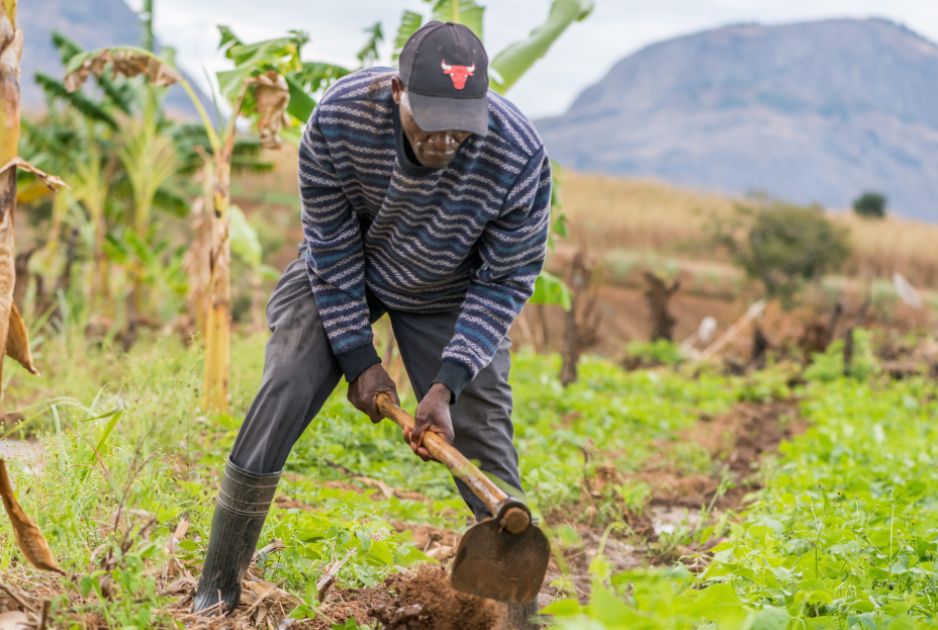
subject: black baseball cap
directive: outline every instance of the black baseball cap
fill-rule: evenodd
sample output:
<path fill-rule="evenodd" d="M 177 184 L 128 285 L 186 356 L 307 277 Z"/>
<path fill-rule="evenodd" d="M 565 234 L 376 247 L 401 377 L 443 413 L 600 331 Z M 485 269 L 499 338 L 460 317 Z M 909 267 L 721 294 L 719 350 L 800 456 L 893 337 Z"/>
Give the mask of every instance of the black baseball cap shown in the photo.
<path fill-rule="evenodd" d="M 401 79 L 408 92 L 408 97 L 415 122 L 423 130 L 429 132 L 451 130 L 467 131 L 479 135 L 485 135 L 488 129 L 488 102 L 486 96 L 488 88 L 487 55 L 482 43 L 468 27 L 450 22 L 431 21 L 420 28 L 406 41 L 399 58 L 399 71 Z"/>

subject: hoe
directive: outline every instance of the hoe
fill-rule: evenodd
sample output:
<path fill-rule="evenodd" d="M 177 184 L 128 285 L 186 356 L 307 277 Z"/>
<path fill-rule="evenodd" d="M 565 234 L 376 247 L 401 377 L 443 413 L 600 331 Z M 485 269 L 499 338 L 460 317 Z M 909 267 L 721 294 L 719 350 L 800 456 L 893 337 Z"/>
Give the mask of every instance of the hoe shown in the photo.
<path fill-rule="evenodd" d="M 427 430 L 423 438 L 423 444 L 432 455 L 449 469 L 453 476 L 463 481 L 494 516 L 479 522 L 464 534 L 459 544 L 452 570 L 452 586 L 457 590 L 474 595 L 506 602 L 526 603 L 535 599 L 541 587 L 548 565 L 550 549 L 546 536 L 532 521 L 531 512 L 524 503 L 508 495 L 474 465 L 436 433 Z M 388 394 L 379 394 L 376 400 L 379 409 L 383 415 L 395 421 L 402 429 L 411 430 L 415 427 L 415 419 L 397 406 Z"/>

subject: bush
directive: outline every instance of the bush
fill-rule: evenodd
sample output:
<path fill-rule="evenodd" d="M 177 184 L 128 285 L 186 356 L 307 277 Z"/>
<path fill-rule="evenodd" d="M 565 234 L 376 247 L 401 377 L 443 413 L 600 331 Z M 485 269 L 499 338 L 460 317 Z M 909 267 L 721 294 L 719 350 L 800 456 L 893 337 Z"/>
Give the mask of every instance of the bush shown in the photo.
<path fill-rule="evenodd" d="M 721 224 L 715 236 L 718 242 L 728 248 L 734 261 L 750 278 L 761 282 L 768 298 L 779 298 L 784 303 L 789 303 L 798 289 L 806 282 L 817 282 L 827 273 L 839 271 L 851 252 L 846 230 L 834 225 L 825 215 L 822 209 L 814 207 L 804 207 L 774 202 L 756 206 L 738 206 L 736 218 L 732 225 Z"/>
<path fill-rule="evenodd" d="M 853 203 L 854 212 L 859 216 L 863 218 L 881 219 L 886 216 L 887 200 L 885 196 L 876 192 L 866 192 L 856 199 Z"/>
<path fill-rule="evenodd" d="M 626 364 L 631 369 L 662 366 L 675 366 L 681 363 L 684 358 L 679 346 L 674 342 L 663 339 L 659 339 L 651 342 L 633 341 L 627 345 L 626 353 L 627 357 Z"/>
<path fill-rule="evenodd" d="M 847 376 L 864 381 L 875 375 L 879 370 L 879 365 L 875 356 L 871 331 L 864 329 L 855 329 L 851 331 L 853 347 L 849 365 L 846 364 L 845 349 L 845 341 L 841 339 L 834 340 L 824 352 L 812 354 L 811 364 L 806 368 L 804 374 L 805 378 L 810 381 L 830 382 L 842 377 Z"/>

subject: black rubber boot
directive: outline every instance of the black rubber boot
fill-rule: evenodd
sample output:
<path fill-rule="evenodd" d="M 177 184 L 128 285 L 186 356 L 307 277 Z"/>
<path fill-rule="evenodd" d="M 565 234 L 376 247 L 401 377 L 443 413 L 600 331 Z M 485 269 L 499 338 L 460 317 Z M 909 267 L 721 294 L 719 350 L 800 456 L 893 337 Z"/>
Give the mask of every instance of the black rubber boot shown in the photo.
<path fill-rule="evenodd" d="M 538 605 L 536 601 L 522 603 L 511 603 L 507 604 L 507 617 L 508 627 L 512 630 L 535 630 L 542 627 L 536 620 L 536 615 L 539 609 Z"/>
<path fill-rule="evenodd" d="M 193 602 L 193 613 L 228 614 L 239 604 L 242 579 L 252 559 L 260 533 L 279 480 L 280 473 L 256 474 L 240 468 L 229 460 L 226 466 L 215 508 L 208 548 L 200 581 Z"/>

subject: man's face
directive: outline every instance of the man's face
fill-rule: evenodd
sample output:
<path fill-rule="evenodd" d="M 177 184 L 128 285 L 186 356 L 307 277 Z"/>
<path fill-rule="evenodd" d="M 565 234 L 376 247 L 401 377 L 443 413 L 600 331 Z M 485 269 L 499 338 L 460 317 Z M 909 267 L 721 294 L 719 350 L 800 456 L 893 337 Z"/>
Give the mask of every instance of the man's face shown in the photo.
<path fill-rule="evenodd" d="M 399 106 L 400 120 L 403 131 L 419 163 L 424 166 L 436 169 L 444 168 L 450 164 L 460 146 L 471 134 L 470 132 L 453 130 L 433 132 L 426 132 L 419 127 L 414 119 L 410 105 L 407 92 L 399 78 L 394 78 L 392 82 L 392 92 L 395 103 Z"/>

